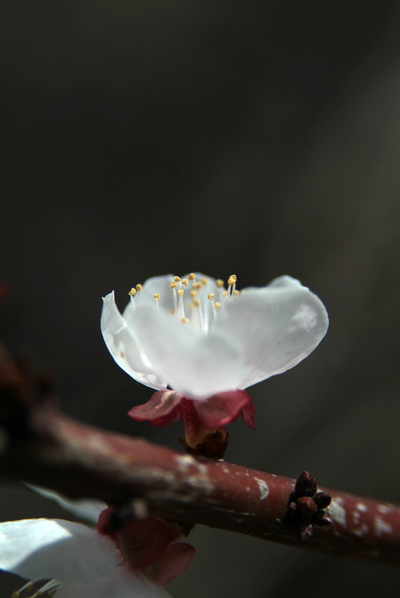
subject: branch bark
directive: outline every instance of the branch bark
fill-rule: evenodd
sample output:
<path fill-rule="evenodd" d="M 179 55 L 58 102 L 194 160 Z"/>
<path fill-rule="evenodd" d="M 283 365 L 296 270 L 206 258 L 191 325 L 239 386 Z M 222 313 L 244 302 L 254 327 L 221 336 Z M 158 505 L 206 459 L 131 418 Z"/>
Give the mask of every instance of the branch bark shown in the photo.
<path fill-rule="evenodd" d="M 144 441 L 112 433 L 88 426 L 65 416 L 58 409 L 48 376 L 34 376 L 26 365 L 16 364 L 0 348 L 0 475 L 48 487 L 73 498 L 92 497 L 117 505 L 136 498 L 144 499 L 151 514 L 233 531 L 284 544 L 346 556 L 364 558 L 400 565 L 400 506 L 318 487 L 332 496 L 332 502 L 326 510 L 333 523 L 326 526 L 308 525 L 308 533 L 304 535 L 304 522 L 294 522 L 288 514 L 288 507 L 294 495 L 295 480 L 238 466 L 226 462 L 193 457 Z"/>

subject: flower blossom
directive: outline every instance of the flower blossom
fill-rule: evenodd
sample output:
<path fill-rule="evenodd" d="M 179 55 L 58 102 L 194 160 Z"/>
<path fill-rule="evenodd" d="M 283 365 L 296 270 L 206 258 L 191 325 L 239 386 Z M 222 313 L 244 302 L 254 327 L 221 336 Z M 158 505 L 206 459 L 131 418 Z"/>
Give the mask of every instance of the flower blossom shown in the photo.
<path fill-rule="evenodd" d="M 165 598 L 170 595 L 162 588 L 155 586 L 139 571 L 120 564 L 120 556 L 113 541 L 82 524 L 63 520 L 37 519 L 28 519 L 0 523 L 0 569 L 10 572 L 32 581 L 27 583 L 20 591 L 13 594 L 15 598 L 24 597 L 35 598 L 41 596 L 52 597 L 56 592 L 56 598 Z"/>
<path fill-rule="evenodd" d="M 254 406 L 244 389 L 293 367 L 310 354 L 325 336 L 328 326 L 328 316 L 322 301 L 299 281 L 287 276 L 279 277 L 263 288 L 248 288 L 240 292 L 236 288 L 236 276 L 230 276 L 226 289 L 223 282 L 198 273 L 181 278 L 171 275 L 151 278 L 130 291 L 131 299 L 121 316 L 116 305 L 113 292 L 105 296 L 101 320 L 101 329 L 106 345 L 117 364 L 134 379 L 158 391 L 147 404 L 133 408 L 129 414 L 136 420 L 149 419 L 155 425 L 165 425 L 182 416 L 184 401 L 190 402 L 201 420 L 210 428 L 222 426 L 242 415 L 249 426 L 254 428 Z"/>
<path fill-rule="evenodd" d="M 13 598 L 28 598 L 51 597 L 56 592 L 56 598 L 159 598 L 170 596 L 160 586 L 170 583 L 175 577 L 186 570 L 194 555 L 195 549 L 188 544 L 176 542 L 180 535 L 179 526 L 165 525 L 163 520 L 148 516 L 140 520 L 130 519 L 119 529 L 112 533 L 108 530 L 115 507 L 109 507 L 102 501 L 90 499 L 71 500 L 55 492 L 27 484 L 29 487 L 45 497 L 56 501 L 61 507 L 79 517 L 97 525 L 97 532 L 82 524 L 63 520 L 33 519 L 0 523 L 0 569 L 31 580 L 17 592 L 13 593 Z"/>

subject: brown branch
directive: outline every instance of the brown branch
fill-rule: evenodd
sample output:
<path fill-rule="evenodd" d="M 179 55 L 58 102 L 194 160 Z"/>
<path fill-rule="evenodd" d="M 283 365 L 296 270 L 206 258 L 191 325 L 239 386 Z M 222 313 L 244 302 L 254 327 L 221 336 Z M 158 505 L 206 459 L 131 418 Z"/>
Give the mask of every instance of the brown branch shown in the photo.
<path fill-rule="evenodd" d="M 69 418 L 60 413 L 51 394 L 49 378 L 33 376 L 27 367 L 15 364 L 0 350 L 0 475 L 49 487 L 73 498 L 88 497 L 98 498 L 113 504 L 121 504 L 128 500 L 139 497 L 145 500 L 151 513 L 251 535 L 276 542 L 347 556 L 360 557 L 400 565 L 400 506 L 322 488 L 317 490 L 329 492 L 333 499 L 327 511 L 333 523 L 322 527 L 303 520 L 296 523 L 287 512 L 294 495 L 295 480 L 257 471 L 220 461 L 197 458 L 146 442 L 90 427 Z"/>

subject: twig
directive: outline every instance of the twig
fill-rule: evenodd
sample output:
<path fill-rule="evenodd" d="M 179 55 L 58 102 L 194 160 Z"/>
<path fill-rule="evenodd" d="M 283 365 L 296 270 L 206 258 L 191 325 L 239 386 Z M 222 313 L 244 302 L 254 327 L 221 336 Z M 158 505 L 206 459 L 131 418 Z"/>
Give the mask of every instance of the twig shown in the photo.
<path fill-rule="evenodd" d="M 296 498 L 295 480 L 219 461 L 197 458 L 146 442 L 94 428 L 68 418 L 59 411 L 52 393 L 51 379 L 33 375 L 26 366 L 12 362 L 0 348 L 0 475 L 49 487 L 72 498 L 93 497 L 117 505 L 136 498 L 144 499 L 151 513 L 251 535 L 272 541 L 344 556 L 358 557 L 400 565 L 400 506 L 317 487 L 332 496 L 332 501 L 326 510 L 331 521 L 330 525 L 318 525 L 306 512 L 309 506 L 306 500 L 296 501 L 304 512 L 300 520 L 289 516 Z"/>

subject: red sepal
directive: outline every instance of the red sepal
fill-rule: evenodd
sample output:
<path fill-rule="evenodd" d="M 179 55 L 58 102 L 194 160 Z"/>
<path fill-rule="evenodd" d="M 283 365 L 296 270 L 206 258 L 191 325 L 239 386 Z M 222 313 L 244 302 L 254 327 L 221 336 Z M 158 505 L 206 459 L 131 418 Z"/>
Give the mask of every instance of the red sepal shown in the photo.
<path fill-rule="evenodd" d="M 244 420 L 249 427 L 254 427 L 254 406 L 250 397 L 244 390 L 237 390 L 218 393 L 207 399 L 198 401 L 193 401 L 194 406 L 202 423 L 210 428 L 219 428 L 233 422 L 242 414 Z M 247 415 L 252 411 L 253 419 Z M 253 426 L 249 424 L 249 422 L 253 424 Z"/>
<path fill-rule="evenodd" d="M 114 536 L 117 540 L 119 548 L 129 568 L 142 568 L 151 565 L 163 556 L 168 546 L 170 539 L 170 533 L 167 527 L 159 521 L 151 517 L 141 520 L 131 520 L 122 527 Z"/>
<path fill-rule="evenodd" d="M 179 404 L 183 397 L 174 391 L 170 390 L 162 391 L 163 390 L 155 392 L 147 403 L 134 407 L 127 414 L 136 421 L 149 421 L 153 426 L 162 427 L 167 426 L 180 418 Z"/>
<path fill-rule="evenodd" d="M 251 398 L 249 396 L 249 401 L 243 406 L 241 410 L 241 414 L 246 425 L 250 428 L 254 430 L 255 428 L 255 408 Z"/>
<path fill-rule="evenodd" d="M 108 527 L 111 515 L 115 511 L 115 507 L 111 506 L 100 513 L 97 525 L 97 532 L 101 534 L 111 536 L 129 568 L 142 568 L 151 565 L 161 557 L 165 552 L 171 540 L 171 533 L 167 526 L 152 517 L 148 517 L 142 520 L 131 519 L 127 521 L 120 530 L 114 533 L 108 532 Z"/>
<path fill-rule="evenodd" d="M 255 408 L 251 398 L 244 390 L 237 390 L 218 393 L 206 399 L 199 400 L 189 399 L 172 390 L 156 391 L 147 403 L 132 408 L 127 414 L 137 421 L 149 421 L 153 426 L 162 427 L 167 426 L 180 418 L 182 409 L 188 401 L 192 404 L 199 419 L 203 426 L 213 429 L 219 428 L 235 421 L 241 414 L 248 428 L 255 429 Z"/>

